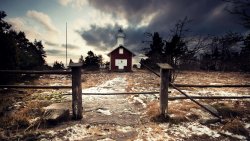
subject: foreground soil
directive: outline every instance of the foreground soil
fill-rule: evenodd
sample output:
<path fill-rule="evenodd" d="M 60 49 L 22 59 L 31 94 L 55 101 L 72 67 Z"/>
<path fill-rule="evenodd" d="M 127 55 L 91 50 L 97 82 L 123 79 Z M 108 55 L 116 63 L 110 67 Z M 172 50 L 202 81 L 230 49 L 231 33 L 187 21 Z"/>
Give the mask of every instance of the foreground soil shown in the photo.
<path fill-rule="evenodd" d="M 2 89 L 0 92 L 0 140 L 139 140 L 239 140 L 249 140 L 250 126 L 250 99 L 238 100 L 197 100 L 204 105 L 216 110 L 222 118 L 222 122 L 213 122 L 214 117 L 192 102 L 188 100 L 178 100 L 170 101 L 168 111 L 170 118 L 166 119 L 159 116 L 159 94 L 143 95 L 83 95 L 83 119 L 76 121 L 70 119 L 51 125 L 44 122 L 43 118 L 45 110 L 43 108 L 52 104 L 71 111 L 71 96 L 66 94 L 70 94 L 71 90 L 35 90 L 13 89 Z M 160 85 L 160 79 L 155 75 L 149 72 L 140 70 L 129 73 L 86 72 L 82 76 L 82 85 L 84 93 L 105 93 L 128 92 L 158 92 Z M 178 76 L 174 83 L 189 84 L 250 84 L 250 74 L 240 73 L 198 72 L 190 71 L 178 72 Z M 250 96 L 250 88 L 182 88 L 183 91 L 190 95 L 203 96 L 239 96 L 246 95 Z M 71 76 L 45 75 L 34 81 L 27 81 L 22 84 L 49 85 L 71 85 Z M 180 96 L 181 94 L 174 89 L 170 89 L 170 96 Z"/>

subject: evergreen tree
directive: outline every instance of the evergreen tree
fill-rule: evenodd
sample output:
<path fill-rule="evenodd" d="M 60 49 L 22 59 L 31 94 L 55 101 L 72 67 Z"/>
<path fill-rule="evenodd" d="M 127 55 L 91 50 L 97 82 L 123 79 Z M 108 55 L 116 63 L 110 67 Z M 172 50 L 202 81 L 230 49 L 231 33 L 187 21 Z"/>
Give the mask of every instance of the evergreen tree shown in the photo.
<path fill-rule="evenodd" d="M 36 41 L 35 39 L 34 43 L 30 42 L 26 37 L 24 32 L 17 32 L 11 29 L 11 25 L 5 21 L 4 22 L 4 18 L 8 15 L 3 11 L 0 11 L 0 69 L 39 69 L 46 65 L 45 59 L 46 55 L 41 41 Z M 1 82 L 5 83 L 6 82 L 10 80 L 10 77 L 2 76 L 1 74 Z"/>
<path fill-rule="evenodd" d="M 90 51 L 88 51 L 87 55 L 88 54 L 86 58 L 85 56 L 85 60 L 84 63 L 83 68 L 90 69 L 99 69 L 102 62 L 102 55 L 100 59 L 100 56 L 95 55 L 94 52 Z"/>
<path fill-rule="evenodd" d="M 61 62 L 55 61 L 53 65 L 52 69 L 57 70 L 65 69 L 64 64 Z"/>

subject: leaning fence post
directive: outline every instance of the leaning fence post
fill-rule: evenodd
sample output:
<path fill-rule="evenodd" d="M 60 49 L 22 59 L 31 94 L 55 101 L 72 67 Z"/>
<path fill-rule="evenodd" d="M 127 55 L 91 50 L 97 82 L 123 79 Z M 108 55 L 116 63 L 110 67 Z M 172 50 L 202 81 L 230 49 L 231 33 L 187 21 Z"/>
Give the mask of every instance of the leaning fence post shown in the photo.
<path fill-rule="evenodd" d="M 81 77 L 81 71 L 82 63 L 70 63 L 69 66 L 71 68 L 72 72 L 72 107 L 73 119 L 77 120 L 78 119 L 82 119 L 82 94 Z"/>
<path fill-rule="evenodd" d="M 160 108 L 161 116 L 162 114 L 165 118 L 168 113 L 168 92 L 169 80 L 170 70 L 173 69 L 169 64 L 165 63 L 158 63 L 158 65 L 160 68 L 160 75 L 161 79 L 160 88 L 161 86 L 160 91 Z"/>

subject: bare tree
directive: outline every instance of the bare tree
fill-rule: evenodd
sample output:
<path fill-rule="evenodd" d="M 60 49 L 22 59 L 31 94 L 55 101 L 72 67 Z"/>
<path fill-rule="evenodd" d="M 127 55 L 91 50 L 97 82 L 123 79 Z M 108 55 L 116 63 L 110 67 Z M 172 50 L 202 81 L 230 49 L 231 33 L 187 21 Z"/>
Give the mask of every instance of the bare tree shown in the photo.
<path fill-rule="evenodd" d="M 250 0 L 223 0 L 230 4 L 228 8 L 227 7 L 227 11 L 231 13 L 231 14 L 238 15 L 241 19 L 241 24 L 247 28 L 250 28 Z"/>

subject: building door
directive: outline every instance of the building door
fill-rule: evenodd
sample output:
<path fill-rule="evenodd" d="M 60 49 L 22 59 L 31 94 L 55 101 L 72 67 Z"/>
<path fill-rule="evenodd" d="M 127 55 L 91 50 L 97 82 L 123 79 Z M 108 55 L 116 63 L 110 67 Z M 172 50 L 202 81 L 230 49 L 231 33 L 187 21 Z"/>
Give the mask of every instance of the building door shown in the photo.
<path fill-rule="evenodd" d="M 127 59 L 116 59 L 115 62 L 115 66 L 117 66 L 119 70 L 123 70 L 126 65 L 127 67 Z"/>

